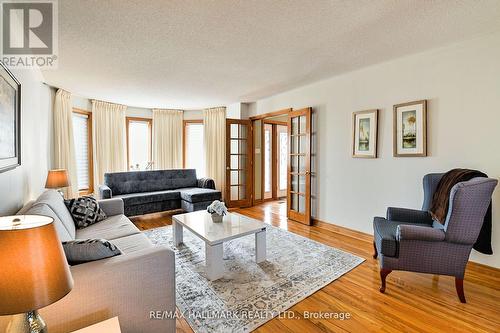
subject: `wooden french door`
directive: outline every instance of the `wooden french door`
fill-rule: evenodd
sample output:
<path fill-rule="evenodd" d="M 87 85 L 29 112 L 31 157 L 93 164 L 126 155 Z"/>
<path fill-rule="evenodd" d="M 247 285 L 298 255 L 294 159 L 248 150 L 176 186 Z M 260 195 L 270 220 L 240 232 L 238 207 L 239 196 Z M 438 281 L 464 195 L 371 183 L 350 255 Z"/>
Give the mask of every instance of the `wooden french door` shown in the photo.
<path fill-rule="evenodd" d="M 226 173 L 226 203 L 228 207 L 246 207 L 251 206 L 251 198 L 253 190 L 252 185 L 252 163 L 253 159 L 252 148 L 252 135 L 251 120 L 226 119 Z"/>
<path fill-rule="evenodd" d="M 289 149 L 288 168 L 287 205 L 287 212 L 290 219 L 309 225 L 311 224 L 311 108 L 303 108 L 305 109 L 295 110 L 290 112 L 288 118 L 288 145 Z"/>

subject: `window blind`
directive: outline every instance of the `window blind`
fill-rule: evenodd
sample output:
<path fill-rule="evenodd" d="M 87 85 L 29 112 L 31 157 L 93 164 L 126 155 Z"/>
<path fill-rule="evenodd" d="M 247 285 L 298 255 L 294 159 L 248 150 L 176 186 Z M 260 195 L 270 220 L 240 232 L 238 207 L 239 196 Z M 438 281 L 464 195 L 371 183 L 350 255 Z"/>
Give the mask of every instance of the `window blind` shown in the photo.
<path fill-rule="evenodd" d="M 186 151 L 185 153 L 186 159 L 185 164 L 186 168 L 192 169 L 196 169 L 197 176 L 198 178 L 205 177 L 206 174 L 205 169 L 204 139 L 204 128 L 203 124 L 195 123 L 189 123 L 186 125 L 185 140 L 186 138 L 185 147 Z"/>
<path fill-rule="evenodd" d="M 86 115 L 74 113 L 72 118 L 73 122 L 73 132 L 75 147 L 77 171 L 78 190 L 85 190 L 89 189 L 90 184 L 89 167 L 89 152 L 88 123 L 89 117 Z"/>

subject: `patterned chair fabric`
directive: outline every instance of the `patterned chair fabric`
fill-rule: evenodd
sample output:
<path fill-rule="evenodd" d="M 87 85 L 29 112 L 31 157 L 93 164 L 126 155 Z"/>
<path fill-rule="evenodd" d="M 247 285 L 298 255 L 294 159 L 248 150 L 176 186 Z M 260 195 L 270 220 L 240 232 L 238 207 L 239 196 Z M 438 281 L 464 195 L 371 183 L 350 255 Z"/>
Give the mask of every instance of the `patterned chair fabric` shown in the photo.
<path fill-rule="evenodd" d="M 474 178 L 469 181 L 457 183 L 452 189 L 450 195 L 450 204 L 444 226 L 439 223 L 433 221 L 430 215 L 427 211 L 432 203 L 432 197 L 443 174 L 427 174 L 423 179 L 424 199 L 421 211 L 417 210 L 389 207 L 386 218 L 380 217 L 374 217 L 374 258 L 379 258 L 381 273 L 382 285 L 380 291 L 385 292 L 385 277 L 393 270 L 399 270 L 455 276 L 457 292 L 461 301 L 465 303 L 465 298 L 463 294 L 463 279 L 467 262 L 473 245 L 477 239 L 494 190 L 499 181 L 489 178 Z"/>

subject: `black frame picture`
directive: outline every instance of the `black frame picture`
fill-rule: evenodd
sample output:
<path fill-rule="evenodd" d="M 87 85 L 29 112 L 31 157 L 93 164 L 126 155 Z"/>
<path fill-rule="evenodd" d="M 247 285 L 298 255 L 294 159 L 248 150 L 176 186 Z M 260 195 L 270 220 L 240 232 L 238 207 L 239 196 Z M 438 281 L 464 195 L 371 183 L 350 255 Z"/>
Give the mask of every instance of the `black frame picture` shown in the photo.
<path fill-rule="evenodd" d="M 4 172 L 15 168 L 21 165 L 21 84 L 1 61 L 0 63 L 0 172 Z"/>

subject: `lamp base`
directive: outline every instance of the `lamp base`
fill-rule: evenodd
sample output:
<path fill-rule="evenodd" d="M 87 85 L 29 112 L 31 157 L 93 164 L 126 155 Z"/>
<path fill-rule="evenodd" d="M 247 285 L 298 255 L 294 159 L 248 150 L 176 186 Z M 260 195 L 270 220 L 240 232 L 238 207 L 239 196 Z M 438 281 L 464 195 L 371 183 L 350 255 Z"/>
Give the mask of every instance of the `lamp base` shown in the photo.
<path fill-rule="evenodd" d="M 12 316 L 12 318 L 7 327 L 6 333 L 47 333 L 47 328 L 45 323 L 41 316 L 39 315 L 38 311 L 34 310 L 29 312 Z"/>

